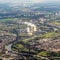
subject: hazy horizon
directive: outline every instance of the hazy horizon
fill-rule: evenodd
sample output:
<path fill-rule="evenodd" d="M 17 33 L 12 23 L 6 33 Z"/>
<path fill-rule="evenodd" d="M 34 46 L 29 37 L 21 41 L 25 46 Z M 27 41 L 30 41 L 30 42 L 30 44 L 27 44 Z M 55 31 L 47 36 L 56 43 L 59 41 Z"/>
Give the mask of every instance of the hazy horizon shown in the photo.
<path fill-rule="evenodd" d="M 50 2 L 60 2 L 60 0 L 7 0 L 3 1 L 5 0 L 0 0 L 0 3 L 30 3 L 28 2 L 35 3 L 39 3 Z"/>

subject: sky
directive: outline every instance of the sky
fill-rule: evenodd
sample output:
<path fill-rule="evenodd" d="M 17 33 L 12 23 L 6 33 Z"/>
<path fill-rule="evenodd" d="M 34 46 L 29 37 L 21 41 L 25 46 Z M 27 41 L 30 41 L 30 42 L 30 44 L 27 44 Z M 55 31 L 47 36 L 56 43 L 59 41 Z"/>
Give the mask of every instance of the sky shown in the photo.
<path fill-rule="evenodd" d="M 0 0 L 0 3 L 16 3 L 27 2 L 28 3 L 29 2 L 36 3 L 41 2 L 39 3 L 48 2 L 57 2 L 58 1 L 59 3 L 59 0 Z"/>

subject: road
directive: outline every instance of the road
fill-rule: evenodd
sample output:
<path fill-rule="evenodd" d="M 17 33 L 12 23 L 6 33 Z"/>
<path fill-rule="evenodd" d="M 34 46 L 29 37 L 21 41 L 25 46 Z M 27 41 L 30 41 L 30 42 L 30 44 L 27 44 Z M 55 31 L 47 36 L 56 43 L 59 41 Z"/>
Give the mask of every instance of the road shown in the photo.
<path fill-rule="evenodd" d="M 5 49 L 7 49 L 7 51 L 12 51 L 11 47 L 13 43 L 10 44 L 6 46 L 5 45 Z"/>

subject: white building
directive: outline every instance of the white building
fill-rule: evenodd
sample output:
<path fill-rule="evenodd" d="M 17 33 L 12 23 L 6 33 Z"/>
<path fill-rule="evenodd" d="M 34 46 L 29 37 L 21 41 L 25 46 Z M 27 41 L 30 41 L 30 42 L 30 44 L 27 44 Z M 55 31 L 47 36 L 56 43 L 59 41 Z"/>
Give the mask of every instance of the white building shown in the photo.
<path fill-rule="evenodd" d="M 17 30 L 21 37 L 22 36 L 28 36 L 33 35 L 33 33 L 37 31 L 37 27 L 33 24 L 29 22 L 19 22 L 20 26 L 19 30 L 18 28 Z"/>

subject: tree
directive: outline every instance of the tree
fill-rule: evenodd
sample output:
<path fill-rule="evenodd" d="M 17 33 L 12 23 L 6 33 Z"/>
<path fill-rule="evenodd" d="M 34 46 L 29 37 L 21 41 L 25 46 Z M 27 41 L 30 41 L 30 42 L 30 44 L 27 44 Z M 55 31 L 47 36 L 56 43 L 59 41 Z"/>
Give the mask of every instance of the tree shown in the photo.
<path fill-rule="evenodd" d="M 37 54 L 40 56 L 44 56 L 45 57 L 50 56 L 49 52 L 45 51 L 43 51 Z"/>

